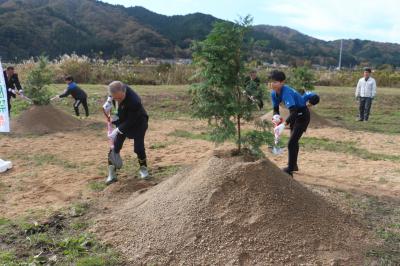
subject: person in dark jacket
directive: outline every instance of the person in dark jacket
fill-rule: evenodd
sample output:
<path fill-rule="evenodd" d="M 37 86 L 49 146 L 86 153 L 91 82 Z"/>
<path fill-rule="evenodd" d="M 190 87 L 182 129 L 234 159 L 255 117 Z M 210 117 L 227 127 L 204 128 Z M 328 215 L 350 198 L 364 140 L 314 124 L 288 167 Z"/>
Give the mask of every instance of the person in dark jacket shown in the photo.
<path fill-rule="evenodd" d="M 142 104 L 141 99 L 138 94 L 127 85 L 119 81 L 115 81 L 109 84 L 109 94 L 112 100 L 118 104 L 117 117 L 113 123 L 116 127 L 108 136 L 113 140 L 114 146 L 110 151 L 109 156 L 109 176 L 107 179 L 106 183 L 109 184 L 116 181 L 116 168 L 113 158 L 117 158 L 122 162 L 119 155 L 121 149 L 126 138 L 134 140 L 134 151 L 137 155 L 140 168 L 139 172 L 141 179 L 147 179 L 149 176 L 147 165 L 145 146 L 145 135 L 148 128 L 148 115 Z M 109 113 L 110 109 L 107 108 L 107 103 L 103 106 L 105 113 Z"/>
<path fill-rule="evenodd" d="M 68 97 L 70 94 L 75 100 L 74 105 L 73 105 L 75 112 L 76 116 L 80 116 L 79 110 L 79 106 L 82 104 L 84 108 L 86 116 L 87 117 L 89 116 L 89 112 L 87 100 L 87 96 L 86 92 L 77 85 L 74 81 L 73 77 L 72 76 L 68 76 L 64 79 L 68 86 L 66 90 L 61 95 L 55 96 L 52 100 L 54 99 Z"/>
<path fill-rule="evenodd" d="M 14 68 L 15 67 L 9 66 L 3 73 L 6 85 L 7 93 L 8 108 L 9 114 L 11 111 L 11 98 L 15 98 L 17 93 L 18 94 L 23 93 L 23 90 L 19 80 L 17 72 L 16 74 Z"/>
<path fill-rule="evenodd" d="M 286 77 L 283 71 L 273 70 L 269 76 L 271 92 L 271 97 L 274 113 L 274 115 L 280 115 L 279 106 L 282 102 L 290 112 L 290 114 L 283 123 L 277 126 L 274 130 L 276 134 L 281 135 L 286 126 L 289 126 L 291 130 L 290 138 L 288 142 L 288 166 L 282 170 L 291 176 L 293 176 L 293 171 L 298 171 L 298 167 L 297 163 L 299 150 L 299 141 L 303 134 L 307 130 L 310 120 L 310 113 L 307 105 L 307 101 L 311 104 L 317 104 L 319 100 L 319 97 L 309 94 L 305 97 L 292 88 L 285 84 Z"/>

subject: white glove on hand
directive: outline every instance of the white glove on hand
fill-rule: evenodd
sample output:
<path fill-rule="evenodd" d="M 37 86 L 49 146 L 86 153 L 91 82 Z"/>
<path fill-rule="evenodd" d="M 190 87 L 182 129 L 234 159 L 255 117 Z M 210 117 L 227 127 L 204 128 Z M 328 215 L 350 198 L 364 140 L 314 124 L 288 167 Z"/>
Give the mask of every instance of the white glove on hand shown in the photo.
<path fill-rule="evenodd" d="M 109 138 L 113 140 L 115 139 L 118 134 L 122 134 L 122 132 L 117 128 L 115 129 L 110 133 L 108 135 Z"/>
<path fill-rule="evenodd" d="M 118 115 L 112 115 L 111 117 L 111 121 L 112 123 L 118 121 L 119 119 Z"/>
<path fill-rule="evenodd" d="M 281 124 L 275 127 L 274 130 L 275 137 L 279 137 L 283 132 L 285 128 L 285 123 L 281 123 Z"/>
<path fill-rule="evenodd" d="M 113 106 L 112 103 L 113 102 L 106 101 L 103 106 L 104 111 L 108 114 L 111 110 Z"/>
<path fill-rule="evenodd" d="M 282 119 L 280 115 L 279 114 L 275 114 L 272 118 L 272 120 L 273 124 L 278 125 L 281 123 L 282 123 Z"/>

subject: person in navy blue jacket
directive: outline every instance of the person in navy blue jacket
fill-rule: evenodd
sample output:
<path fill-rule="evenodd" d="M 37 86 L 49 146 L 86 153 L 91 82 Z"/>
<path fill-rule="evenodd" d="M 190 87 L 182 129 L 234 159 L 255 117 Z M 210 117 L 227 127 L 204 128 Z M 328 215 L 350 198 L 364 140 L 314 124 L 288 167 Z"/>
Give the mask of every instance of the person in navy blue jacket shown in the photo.
<path fill-rule="evenodd" d="M 109 184 L 117 180 L 116 173 L 116 166 L 114 161 L 122 161 L 119 154 L 127 137 L 128 138 L 133 140 L 134 152 L 137 154 L 139 166 L 139 174 L 142 179 L 147 179 L 150 177 L 147 167 L 147 163 L 145 147 L 145 135 L 148 128 L 148 123 L 149 117 L 143 106 L 140 96 L 132 89 L 127 85 L 119 81 L 114 81 L 109 84 L 109 94 L 112 100 L 118 103 L 117 113 L 118 111 L 117 119 L 112 123 L 117 127 L 108 136 L 113 140 L 114 146 L 110 151 L 109 156 L 109 177 L 105 183 Z M 107 110 L 107 103 L 103 108 L 107 114 L 110 110 Z M 113 158 L 117 158 L 117 160 L 111 159 Z"/>
<path fill-rule="evenodd" d="M 3 72 L 5 82 L 6 84 L 7 94 L 8 110 L 10 115 L 11 111 L 11 98 L 16 98 L 16 93 L 18 94 L 23 93 L 23 90 L 18 77 L 18 74 L 14 72 L 14 67 L 10 66 Z"/>
<path fill-rule="evenodd" d="M 67 89 L 62 94 L 57 96 L 51 99 L 68 97 L 70 94 L 75 100 L 74 105 L 73 105 L 76 116 L 80 117 L 79 107 L 81 103 L 84 108 L 86 116 L 87 117 L 89 116 L 89 112 L 87 100 L 87 96 L 86 92 L 77 85 L 74 81 L 73 77 L 72 76 L 68 76 L 64 79 L 67 84 Z"/>
<path fill-rule="evenodd" d="M 288 166 L 282 170 L 293 177 L 293 171 L 298 171 L 298 167 L 297 163 L 299 150 L 299 141 L 305 131 L 306 131 L 310 121 L 310 113 L 307 106 L 307 100 L 302 95 L 292 88 L 285 84 L 286 77 L 283 71 L 273 70 L 269 77 L 269 85 L 272 90 L 271 92 L 271 96 L 274 113 L 274 115 L 280 114 L 279 107 L 281 103 L 291 112 L 282 124 L 278 125 L 275 129 L 280 135 L 286 126 L 289 126 L 291 131 L 290 138 L 288 144 Z"/>

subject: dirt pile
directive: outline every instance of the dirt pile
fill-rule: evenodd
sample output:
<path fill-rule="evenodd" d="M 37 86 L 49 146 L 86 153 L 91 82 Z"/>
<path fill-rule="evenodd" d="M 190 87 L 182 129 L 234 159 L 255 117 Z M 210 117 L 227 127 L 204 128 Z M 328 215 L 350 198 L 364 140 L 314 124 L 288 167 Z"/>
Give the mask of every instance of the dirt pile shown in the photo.
<path fill-rule="evenodd" d="M 311 128 L 312 128 L 333 127 L 338 126 L 335 122 L 325 118 L 319 115 L 313 110 L 310 107 L 310 112 L 311 118 L 309 126 Z M 271 111 L 261 117 L 261 120 L 265 120 L 266 121 L 271 122 L 273 115 L 273 111 Z M 283 118 L 287 118 L 289 115 L 289 111 L 285 108 L 280 108 L 280 113 Z"/>
<path fill-rule="evenodd" d="M 16 121 L 11 121 L 11 132 L 19 134 L 43 134 L 50 133 L 67 131 L 72 130 L 77 128 L 81 125 L 81 121 L 71 116 L 56 108 L 51 105 L 47 105 L 45 106 L 33 106 L 20 115 Z"/>
<path fill-rule="evenodd" d="M 182 172 L 143 193 L 136 192 L 124 203 L 113 207 L 113 211 L 98 218 L 95 230 L 106 242 L 116 246 L 133 265 L 284 265 L 298 265 L 303 263 L 307 265 L 334 265 L 359 265 L 362 257 L 361 240 L 364 234 L 355 222 L 319 197 L 285 174 L 269 161 L 263 160 L 255 162 L 241 157 L 219 158 L 215 156 L 193 168 Z"/>

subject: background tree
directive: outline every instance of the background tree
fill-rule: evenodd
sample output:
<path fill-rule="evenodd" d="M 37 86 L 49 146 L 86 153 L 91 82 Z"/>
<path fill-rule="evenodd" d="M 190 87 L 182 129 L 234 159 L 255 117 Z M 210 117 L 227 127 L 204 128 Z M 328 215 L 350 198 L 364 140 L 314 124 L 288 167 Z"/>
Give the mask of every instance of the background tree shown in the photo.
<path fill-rule="evenodd" d="M 202 83 L 192 86 L 191 91 L 193 116 L 202 119 L 208 119 L 210 125 L 212 129 L 211 135 L 214 142 L 222 142 L 230 138 L 236 137 L 238 148 L 240 154 L 242 141 L 241 124 L 242 120 L 251 120 L 251 112 L 255 110 L 255 106 L 243 93 L 245 86 L 245 77 L 248 72 L 245 67 L 245 61 L 249 45 L 249 40 L 247 36 L 251 26 L 252 18 L 248 16 L 235 23 L 227 22 L 219 22 L 215 24 L 211 32 L 204 41 L 195 43 L 193 56 L 195 65 L 198 67 L 198 74 L 203 81 Z"/>
<path fill-rule="evenodd" d="M 298 67 L 294 69 L 292 74 L 289 76 L 288 83 L 290 85 L 294 88 L 300 92 L 304 92 L 306 90 L 314 90 L 315 77 L 314 74 L 311 69 L 305 66 L 301 67 Z"/>
<path fill-rule="evenodd" d="M 44 56 L 40 56 L 36 65 L 27 75 L 25 89 L 26 87 L 26 93 L 28 97 L 32 99 L 33 103 L 36 105 L 46 105 L 50 103 L 51 92 L 49 90 L 49 86 L 52 81 L 53 74 L 51 70 L 48 66 L 48 59 Z"/>

